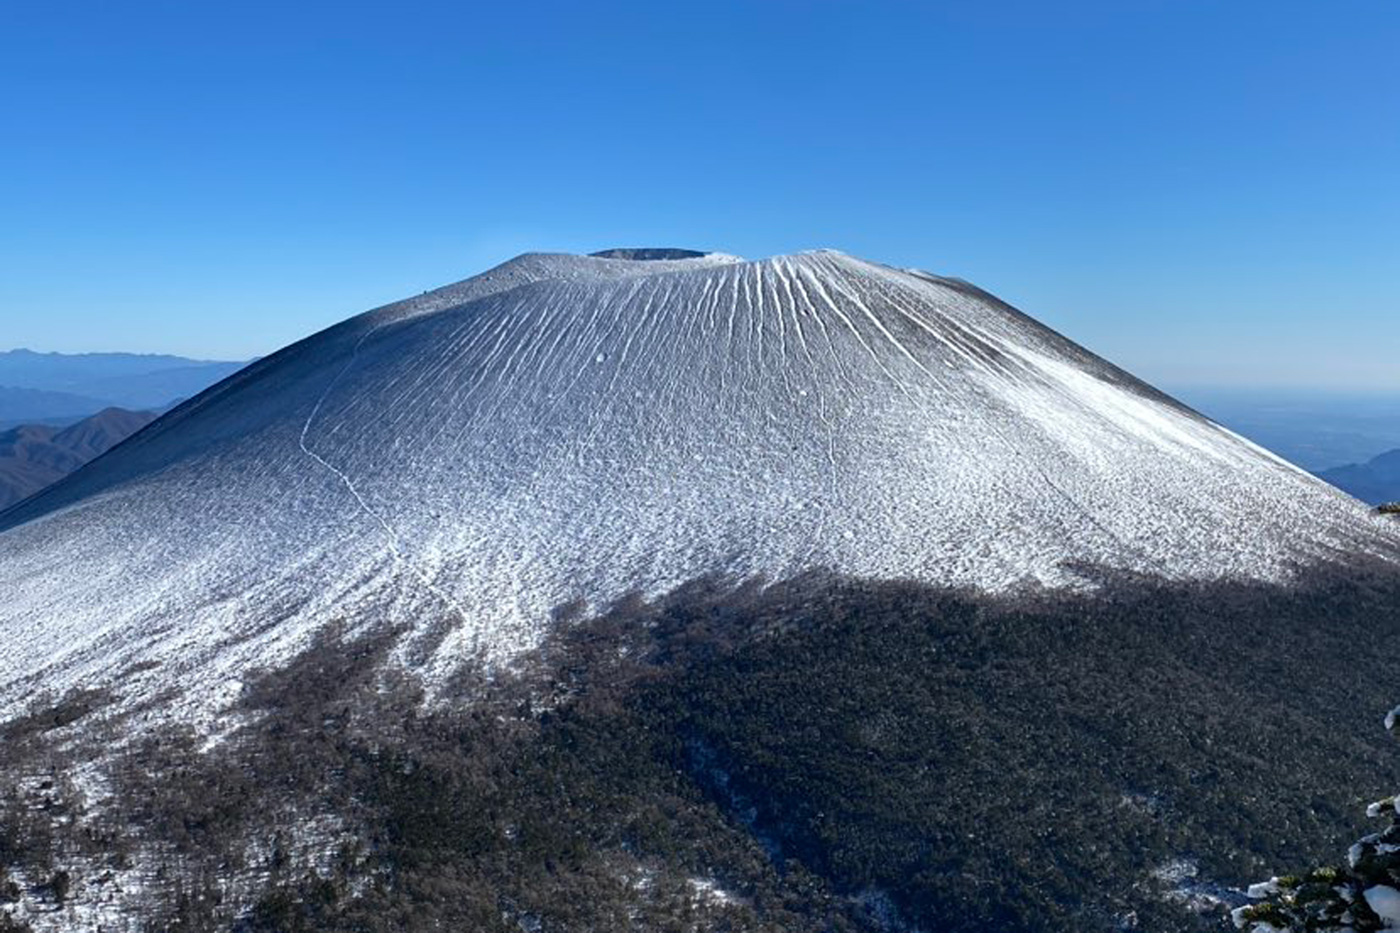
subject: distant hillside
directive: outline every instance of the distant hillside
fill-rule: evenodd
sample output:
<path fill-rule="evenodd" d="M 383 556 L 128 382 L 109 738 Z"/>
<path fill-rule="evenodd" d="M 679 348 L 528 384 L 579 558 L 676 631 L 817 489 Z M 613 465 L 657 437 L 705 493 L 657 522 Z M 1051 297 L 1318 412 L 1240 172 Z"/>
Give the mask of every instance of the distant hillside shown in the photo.
<path fill-rule="evenodd" d="M 156 418 L 155 412 L 136 412 L 115 408 L 108 408 L 95 415 L 63 428 L 46 425 L 23 425 L 0 433 L 0 511 L 60 479 L 106 451 Z"/>
<path fill-rule="evenodd" d="M 0 352 L 0 428 L 29 424 L 65 424 L 112 406 L 136 410 L 163 409 L 176 400 L 190 397 L 245 366 L 244 362 L 198 360 L 168 355 L 113 353 L 61 354 L 20 349 Z"/>
<path fill-rule="evenodd" d="M 1347 465 L 1319 472 L 1318 476 L 1356 497 L 1373 505 L 1400 500 L 1400 448 L 1381 454 L 1364 463 Z"/>

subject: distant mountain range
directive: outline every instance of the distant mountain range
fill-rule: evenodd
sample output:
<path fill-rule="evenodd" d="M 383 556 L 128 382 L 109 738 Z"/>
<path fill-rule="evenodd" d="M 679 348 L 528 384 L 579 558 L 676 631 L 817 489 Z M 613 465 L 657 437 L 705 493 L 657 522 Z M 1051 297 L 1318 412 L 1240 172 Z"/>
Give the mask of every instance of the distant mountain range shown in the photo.
<path fill-rule="evenodd" d="M 1347 465 L 1320 471 L 1317 475 L 1359 499 L 1374 505 L 1400 500 L 1400 449 L 1395 449 L 1381 454 L 1363 463 Z"/>
<path fill-rule="evenodd" d="M 66 424 L 112 407 L 139 410 L 166 408 L 176 401 L 190 397 L 243 367 L 244 362 L 199 360 L 167 355 L 111 353 L 60 354 L 22 349 L 0 352 L 0 429 L 25 424 Z"/>
<path fill-rule="evenodd" d="M 0 511 L 49 485 L 103 453 L 158 417 L 156 412 L 147 411 L 137 412 L 116 408 L 109 408 L 65 428 L 36 424 L 24 425 L 0 432 Z"/>

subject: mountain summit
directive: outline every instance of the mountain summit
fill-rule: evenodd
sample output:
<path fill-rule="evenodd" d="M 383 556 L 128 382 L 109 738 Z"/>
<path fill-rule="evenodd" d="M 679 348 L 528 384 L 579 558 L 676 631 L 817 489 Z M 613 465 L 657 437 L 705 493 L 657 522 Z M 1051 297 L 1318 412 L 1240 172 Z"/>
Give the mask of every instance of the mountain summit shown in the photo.
<path fill-rule="evenodd" d="M 174 691 L 174 708 L 214 706 L 244 670 L 291 656 L 331 619 L 412 623 L 402 655 L 432 682 L 466 656 L 504 662 L 536 645 L 560 605 L 606 606 L 628 593 L 654 594 L 703 577 L 788 579 L 811 570 L 1000 591 L 1029 585 L 1082 586 L 1078 567 L 1116 568 L 1174 578 L 1283 579 L 1301 565 L 1393 545 L 1393 531 L 1327 485 L 1232 434 L 968 283 L 822 251 L 755 261 L 690 251 L 625 249 L 594 256 L 524 255 L 469 280 L 352 318 L 261 360 L 183 405 L 116 450 L 0 518 L 0 572 L 8 586 L 0 611 L 0 708 L 17 709 L 37 683 L 51 690 L 122 683 L 132 696 Z"/>

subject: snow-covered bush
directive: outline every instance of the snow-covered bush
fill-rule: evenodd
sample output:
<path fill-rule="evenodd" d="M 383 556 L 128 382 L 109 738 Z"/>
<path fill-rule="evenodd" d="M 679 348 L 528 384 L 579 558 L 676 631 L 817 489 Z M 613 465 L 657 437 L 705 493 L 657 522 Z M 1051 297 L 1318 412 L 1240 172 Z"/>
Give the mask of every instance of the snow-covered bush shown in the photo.
<path fill-rule="evenodd" d="M 1236 927 L 1248 933 L 1369 933 L 1400 928 L 1400 794 L 1373 803 L 1366 809 L 1369 817 L 1389 816 L 1391 823 L 1385 830 L 1363 837 L 1349 849 L 1346 867 L 1322 867 L 1301 875 L 1279 877 L 1251 886 L 1249 896 L 1260 902 L 1237 908 L 1232 915 Z M 1400 721 L 1400 706 L 1387 713 L 1384 726 L 1393 736 Z"/>

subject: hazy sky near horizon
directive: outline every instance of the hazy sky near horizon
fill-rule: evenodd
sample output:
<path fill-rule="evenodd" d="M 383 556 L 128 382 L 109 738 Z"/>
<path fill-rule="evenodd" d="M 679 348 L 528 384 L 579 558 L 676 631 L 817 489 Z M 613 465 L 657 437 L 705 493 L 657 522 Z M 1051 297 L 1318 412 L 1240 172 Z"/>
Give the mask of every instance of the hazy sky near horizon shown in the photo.
<path fill-rule="evenodd" d="M 970 279 L 1139 375 L 1162 384 L 1273 385 L 1400 389 L 1400 5 L 1391 0 L 1197 2 L 1192 0 L 703 3 L 189 3 L 54 0 L 8 6 L 0 36 L 0 349 L 161 351 L 216 359 L 261 355 L 355 312 L 466 276 L 526 250 L 585 252 L 617 245 L 675 245 L 761 257 L 821 246 Z"/>

